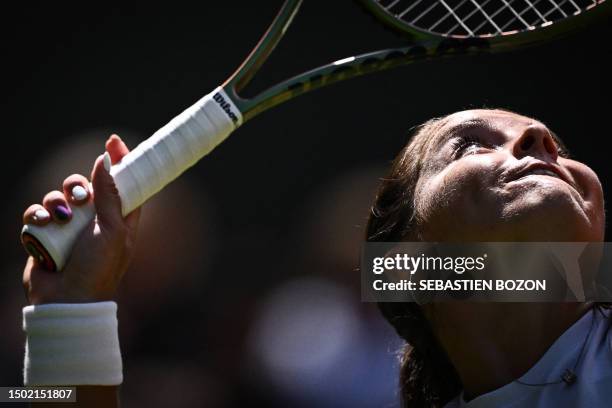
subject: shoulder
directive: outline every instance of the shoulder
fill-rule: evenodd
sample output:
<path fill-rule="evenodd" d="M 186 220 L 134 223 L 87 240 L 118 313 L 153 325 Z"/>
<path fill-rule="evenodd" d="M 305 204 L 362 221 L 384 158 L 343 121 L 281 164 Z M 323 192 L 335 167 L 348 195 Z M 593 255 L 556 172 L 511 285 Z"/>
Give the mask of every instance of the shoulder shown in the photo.
<path fill-rule="evenodd" d="M 599 381 L 605 378 L 612 382 L 612 309 L 595 306 L 593 317 L 593 327 L 585 357 L 584 366 L 584 376 L 593 381 Z"/>
<path fill-rule="evenodd" d="M 612 353 L 612 309 L 610 308 L 598 307 L 598 312 L 597 310 L 598 317 L 601 321 L 601 333 L 604 340 L 608 347 L 608 351 Z"/>

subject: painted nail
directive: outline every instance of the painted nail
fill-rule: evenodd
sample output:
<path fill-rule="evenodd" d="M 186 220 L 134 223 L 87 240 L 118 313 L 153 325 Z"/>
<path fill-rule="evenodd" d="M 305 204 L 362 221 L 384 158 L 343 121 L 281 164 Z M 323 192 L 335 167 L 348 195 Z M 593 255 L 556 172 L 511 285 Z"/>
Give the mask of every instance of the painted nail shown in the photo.
<path fill-rule="evenodd" d="M 44 221 L 50 218 L 50 214 L 46 210 L 42 209 L 37 209 L 39 210 L 36 210 L 33 216 L 33 220 L 36 221 Z"/>
<path fill-rule="evenodd" d="M 61 205 L 59 205 L 54 209 L 54 213 L 57 219 L 61 221 L 65 221 L 69 219 L 71 212 L 69 208 L 65 206 Z"/>
<path fill-rule="evenodd" d="M 104 167 L 107 172 L 110 172 L 111 166 L 111 161 L 110 156 L 108 152 L 105 152 L 103 156 L 103 161 Z"/>
<path fill-rule="evenodd" d="M 74 186 L 71 192 L 72 196 L 75 201 L 80 201 L 84 200 L 88 197 L 88 193 L 86 189 L 79 185 L 75 185 L 77 186 Z"/>

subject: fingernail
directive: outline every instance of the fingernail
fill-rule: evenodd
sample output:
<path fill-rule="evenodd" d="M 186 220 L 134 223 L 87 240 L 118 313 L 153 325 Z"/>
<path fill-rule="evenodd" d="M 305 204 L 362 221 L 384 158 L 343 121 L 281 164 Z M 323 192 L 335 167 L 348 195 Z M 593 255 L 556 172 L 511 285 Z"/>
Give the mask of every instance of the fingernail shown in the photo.
<path fill-rule="evenodd" d="M 36 221 L 44 221 L 50 218 L 50 214 L 45 210 L 43 209 L 40 209 L 36 210 L 33 216 L 33 220 Z"/>
<path fill-rule="evenodd" d="M 75 201 L 80 201 L 84 200 L 88 197 L 88 193 L 86 189 L 79 185 L 75 185 L 71 191 L 72 197 Z"/>
<path fill-rule="evenodd" d="M 103 161 L 104 167 L 107 172 L 110 172 L 111 166 L 111 161 L 110 156 L 108 152 L 105 152 L 103 156 Z"/>
<path fill-rule="evenodd" d="M 54 213 L 57 219 L 61 221 L 65 221 L 69 219 L 71 212 L 69 208 L 65 206 L 61 205 L 59 205 L 54 209 Z"/>

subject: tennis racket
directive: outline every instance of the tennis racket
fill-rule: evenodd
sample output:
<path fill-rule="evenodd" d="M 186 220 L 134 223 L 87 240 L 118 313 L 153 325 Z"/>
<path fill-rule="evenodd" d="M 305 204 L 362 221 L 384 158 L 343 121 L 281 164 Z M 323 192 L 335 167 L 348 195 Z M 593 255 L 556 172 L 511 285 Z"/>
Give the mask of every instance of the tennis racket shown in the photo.
<path fill-rule="evenodd" d="M 360 0 L 361 5 L 380 22 L 403 36 L 407 42 L 406 47 L 382 50 L 341 59 L 283 81 L 248 99 L 241 97 L 240 92 L 251 80 L 279 42 L 298 11 L 303 0 L 287 0 L 262 38 L 242 64 L 223 84 L 202 98 L 140 144 L 110 169 L 121 199 L 124 216 L 138 207 L 211 151 L 241 125 L 264 111 L 307 92 L 353 77 L 423 60 L 465 54 L 511 50 L 556 38 L 580 27 L 592 24 L 595 19 L 608 14 L 609 8 L 604 0 Z M 21 238 L 25 249 L 49 270 L 62 270 L 79 233 L 95 218 L 95 207 L 91 204 L 72 208 L 73 219 L 65 225 L 52 224 L 42 227 L 28 224 L 23 227 Z"/>

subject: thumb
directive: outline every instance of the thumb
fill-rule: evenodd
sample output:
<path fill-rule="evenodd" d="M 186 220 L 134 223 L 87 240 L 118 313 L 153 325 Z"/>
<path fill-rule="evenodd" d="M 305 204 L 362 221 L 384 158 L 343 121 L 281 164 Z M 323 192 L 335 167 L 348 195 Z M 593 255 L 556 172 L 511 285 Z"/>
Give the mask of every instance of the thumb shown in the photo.
<path fill-rule="evenodd" d="M 94 192 L 93 197 L 99 223 L 101 227 L 113 228 L 122 225 L 123 221 L 120 198 L 114 180 L 109 172 L 111 165 L 110 153 L 106 152 L 103 155 L 99 156 L 94 165 L 92 173 L 92 184 Z"/>

